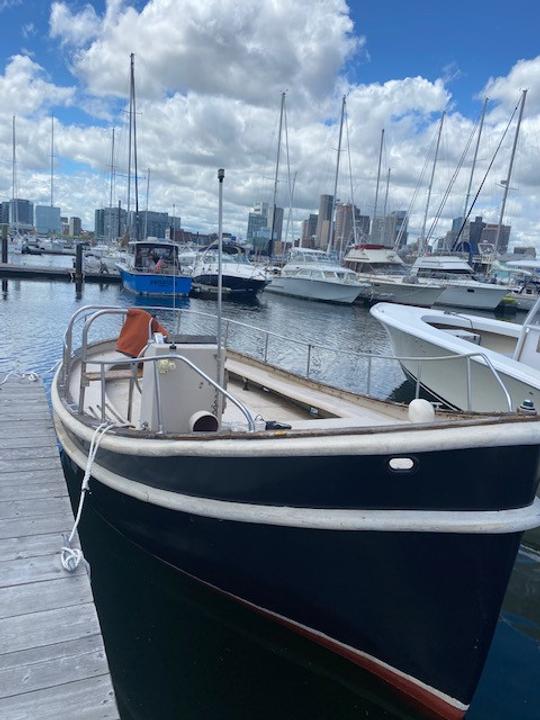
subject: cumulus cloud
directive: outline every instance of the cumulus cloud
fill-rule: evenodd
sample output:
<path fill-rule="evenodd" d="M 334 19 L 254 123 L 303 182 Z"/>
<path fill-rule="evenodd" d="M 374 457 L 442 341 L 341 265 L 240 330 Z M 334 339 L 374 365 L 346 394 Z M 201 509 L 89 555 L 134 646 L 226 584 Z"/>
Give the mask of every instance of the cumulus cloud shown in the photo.
<path fill-rule="evenodd" d="M 75 92 L 74 87 L 64 87 L 58 86 L 47 80 L 43 68 L 36 62 L 26 55 L 15 55 L 9 59 L 4 74 L 0 76 L 0 96 L 3 100 L 0 104 L 0 115 L 25 114 L 34 113 L 47 106 L 69 104 L 73 99 Z"/>
<path fill-rule="evenodd" d="M 420 77 L 393 78 L 381 83 L 357 84 L 346 78 L 353 55 L 366 46 L 360 28 L 354 27 L 344 0 L 312 1 L 246 0 L 240 6 L 232 0 L 149 0 L 140 10 L 120 0 L 108 0 L 103 16 L 85 7 L 76 12 L 60 1 L 52 4 L 50 34 L 62 44 L 78 82 L 77 105 L 95 119 L 93 124 L 56 123 L 57 155 L 70 162 L 71 174 L 57 173 L 57 195 L 65 211 L 82 216 L 87 227 L 93 227 L 93 208 L 108 203 L 111 132 L 98 121 L 107 120 L 116 126 L 116 184 L 113 202 L 126 203 L 127 138 L 125 105 L 128 89 L 129 54 L 135 51 L 138 104 L 139 165 L 143 207 L 146 169 L 151 168 L 150 208 L 171 211 L 174 203 L 185 228 L 214 231 L 217 218 L 217 167 L 226 167 L 225 218 L 227 229 L 245 236 L 248 208 L 258 200 L 271 201 L 280 93 L 287 87 L 288 137 L 292 172 L 297 172 L 294 215 L 296 237 L 301 219 L 318 208 L 319 194 L 332 192 L 341 94 L 346 93 L 354 196 L 363 213 L 373 212 L 380 130 L 387 130 L 382 172 L 392 168 L 388 210 L 408 208 L 444 108 L 447 114 L 428 221 L 429 225 L 475 122 L 456 109 L 448 83 L 460 81 L 447 67 L 435 81 Z M 540 199 L 540 166 L 536 161 L 540 131 L 540 107 L 536 106 L 539 58 L 519 61 L 506 76 L 488 80 L 484 89 L 492 97 L 475 177 L 477 187 L 524 83 L 531 89 L 518 150 L 507 213 L 515 240 L 535 243 L 539 227 L 536 208 Z M 0 78 L 24 97 L 27 116 L 20 121 L 20 185 L 29 198 L 47 198 L 49 123 L 39 115 L 46 102 L 71 102 L 74 89 L 56 87 L 45 79 L 40 66 L 25 57 L 26 67 L 12 60 Z M 502 190 L 496 183 L 506 175 L 512 137 L 509 133 L 474 212 L 496 221 Z M 472 158 L 471 150 L 438 225 L 439 235 L 447 230 L 450 218 L 461 214 Z M 10 131 L 8 122 L 0 125 L 0 194 L 9 196 Z M 420 229 L 427 189 L 427 172 L 411 216 L 412 237 Z M 344 151 L 338 196 L 349 200 L 348 158 Z M 286 160 L 283 156 L 277 203 L 287 206 Z M 39 80 L 49 86 L 35 99 L 30 86 Z M 16 91 L 12 89 L 7 104 L 10 114 Z"/>
<path fill-rule="evenodd" d="M 83 7 L 79 12 L 72 12 L 66 3 L 62 2 L 53 2 L 51 8 L 49 23 L 49 33 L 52 38 L 60 39 L 63 44 L 69 45 L 77 47 L 82 46 L 97 35 L 100 27 L 100 21 L 92 5 L 88 4 Z"/>
<path fill-rule="evenodd" d="M 132 51 L 140 58 L 137 73 L 140 96 L 156 98 L 168 92 L 191 90 L 199 93 L 221 95 L 267 105 L 272 95 L 293 86 L 309 101 L 318 100 L 332 91 L 338 74 L 346 61 L 363 42 L 355 33 L 345 0 L 328 0 L 324 2 L 276 0 L 269 2 L 246 0 L 240 4 L 234 0 L 208 0 L 202 3 L 197 0 L 151 0 L 140 10 L 109 0 L 97 37 L 74 57 L 73 68 L 92 93 L 125 95 L 126 59 Z M 55 7 L 67 8 L 56 2 Z"/>

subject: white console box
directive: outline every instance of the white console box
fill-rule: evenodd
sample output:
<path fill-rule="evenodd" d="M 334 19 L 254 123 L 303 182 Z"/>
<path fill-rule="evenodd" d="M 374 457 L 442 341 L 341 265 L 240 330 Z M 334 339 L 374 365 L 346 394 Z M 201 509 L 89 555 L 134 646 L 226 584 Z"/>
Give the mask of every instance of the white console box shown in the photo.
<path fill-rule="evenodd" d="M 150 362 L 144 363 L 142 386 L 140 425 L 154 431 L 159 430 L 155 381 L 159 381 L 161 423 L 163 431 L 167 433 L 183 434 L 191 432 L 190 419 L 195 412 L 202 411 L 216 415 L 217 401 L 217 393 L 214 388 L 185 363 L 179 360 L 161 360 L 156 363 Z M 191 342 L 177 342 L 175 349 L 166 343 L 151 343 L 146 350 L 145 357 L 158 357 L 174 354 L 184 356 L 213 380 L 217 382 L 217 343 L 211 338 L 191 338 Z"/>

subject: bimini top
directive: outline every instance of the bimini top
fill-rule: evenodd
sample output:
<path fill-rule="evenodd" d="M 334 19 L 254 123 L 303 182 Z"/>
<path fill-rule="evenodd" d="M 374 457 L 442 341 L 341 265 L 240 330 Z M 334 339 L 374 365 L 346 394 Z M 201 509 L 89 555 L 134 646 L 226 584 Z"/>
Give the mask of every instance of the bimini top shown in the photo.
<path fill-rule="evenodd" d="M 170 241 L 163 239 L 152 238 L 148 238 L 145 240 L 135 241 L 131 241 L 127 244 L 130 246 L 135 246 L 142 247 L 140 246 L 165 247 L 169 248 L 172 247 L 176 247 L 176 244 Z"/>

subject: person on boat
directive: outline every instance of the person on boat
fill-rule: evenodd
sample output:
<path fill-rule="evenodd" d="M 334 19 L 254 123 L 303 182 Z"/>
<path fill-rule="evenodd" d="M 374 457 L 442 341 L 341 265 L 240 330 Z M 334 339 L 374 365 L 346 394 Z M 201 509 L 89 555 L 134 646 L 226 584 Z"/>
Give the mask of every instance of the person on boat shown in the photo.
<path fill-rule="evenodd" d="M 138 357 L 147 344 L 151 333 L 162 333 L 166 338 L 169 334 L 167 329 L 158 322 L 157 318 L 146 311 L 138 308 L 129 308 L 119 336 L 116 345 L 116 350 L 121 353 L 130 357 Z"/>

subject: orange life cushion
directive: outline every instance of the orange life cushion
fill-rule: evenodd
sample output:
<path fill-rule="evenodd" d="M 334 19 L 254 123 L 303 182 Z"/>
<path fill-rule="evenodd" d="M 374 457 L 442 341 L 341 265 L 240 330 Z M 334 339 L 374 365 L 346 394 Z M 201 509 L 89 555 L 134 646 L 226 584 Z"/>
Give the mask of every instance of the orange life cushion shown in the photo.
<path fill-rule="evenodd" d="M 116 350 L 131 357 L 138 357 L 141 351 L 148 342 L 149 334 L 149 326 L 150 320 L 152 333 L 161 332 L 166 338 L 169 332 L 154 318 L 146 311 L 142 309 L 130 308 L 126 317 L 116 345 Z"/>

